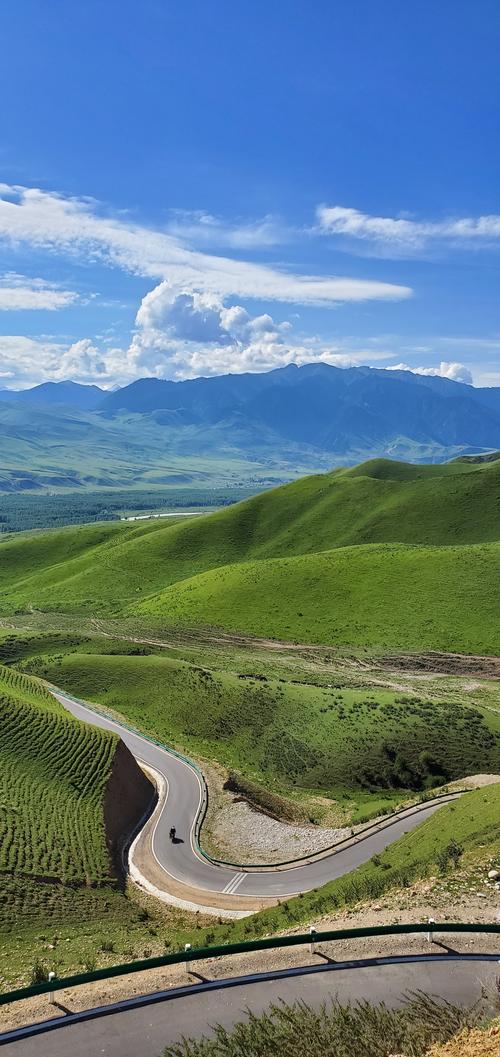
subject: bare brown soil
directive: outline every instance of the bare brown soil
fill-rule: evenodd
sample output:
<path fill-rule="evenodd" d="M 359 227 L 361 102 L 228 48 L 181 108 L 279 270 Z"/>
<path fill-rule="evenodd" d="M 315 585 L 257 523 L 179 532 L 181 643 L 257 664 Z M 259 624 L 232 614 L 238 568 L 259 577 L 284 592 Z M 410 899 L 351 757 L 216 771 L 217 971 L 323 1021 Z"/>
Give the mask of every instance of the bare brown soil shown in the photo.
<path fill-rule="evenodd" d="M 156 789 L 139 767 L 133 755 L 120 739 L 115 753 L 111 772 L 105 791 L 103 807 L 107 847 L 117 876 L 123 879 L 125 875 L 122 855 L 124 847 L 147 813 L 152 808 L 156 795 Z"/>
<path fill-rule="evenodd" d="M 422 653 L 416 653 L 388 654 L 377 659 L 377 666 L 386 668 L 393 671 L 418 672 L 428 672 L 436 674 L 455 676 L 471 676 L 484 679 L 500 679 L 500 657 L 446 653 L 435 651 L 429 651 Z"/>
<path fill-rule="evenodd" d="M 123 640 L 152 645 L 169 649 L 184 644 L 190 646 L 195 644 L 204 645 L 230 646 L 245 649 L 254 649 L 274 652 L 278 651 L 309 654 L 313 653 L 319 658 L 323 657 L 331 663 L 334 657 L 342 666 L 368 670 L 378 668 L 406 672 L 424 672 L 455 676 L 472 676 L 488 679 L 500 679 L 500 657 L 484 655 L 472 655 L 434 651 L 418 653 L 392 653 L 364 659 L 354 654 L 347 654 L 328 644 L 308 644 L 228 632 L 208 628 L 190 629 L 169 629 L 171 637 L 170 641 L 139 636 L 127 636 L 105 632 L 101 621 L 93 619 L 92 623 L 97 631 L 106 637 L 117 637 Z"/>

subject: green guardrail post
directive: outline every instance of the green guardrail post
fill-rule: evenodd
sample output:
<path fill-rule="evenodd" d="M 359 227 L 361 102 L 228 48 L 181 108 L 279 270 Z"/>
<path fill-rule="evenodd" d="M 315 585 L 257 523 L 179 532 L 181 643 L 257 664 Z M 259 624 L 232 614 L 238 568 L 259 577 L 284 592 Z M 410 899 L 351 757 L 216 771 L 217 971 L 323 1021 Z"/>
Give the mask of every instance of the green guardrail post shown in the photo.
<path fill-rule="evenodd" d="M 500 924 L 480 923 L 438 923 L 431 921 L 423 923 L 372 926 L 361 928 L 348 928 L 314 932 L 312 925 L 306 933 L 267 938 L 194 949 L 188 944 L 184 944 L 184 950 L 161 956 L 108 967 L 66 977 L 54 977 L 51 981 L 20 988 L 0 994 L 0 1005 L 72 987 L 161 967 L 194 961 L 227 956 L 250 952 L 284 948 L 338 940 L 392 935 L 399 936 L 410 934 L 426 934 L 431 943 L 435 932 L 443 933 L 486 934 L 500 936 Z"/>

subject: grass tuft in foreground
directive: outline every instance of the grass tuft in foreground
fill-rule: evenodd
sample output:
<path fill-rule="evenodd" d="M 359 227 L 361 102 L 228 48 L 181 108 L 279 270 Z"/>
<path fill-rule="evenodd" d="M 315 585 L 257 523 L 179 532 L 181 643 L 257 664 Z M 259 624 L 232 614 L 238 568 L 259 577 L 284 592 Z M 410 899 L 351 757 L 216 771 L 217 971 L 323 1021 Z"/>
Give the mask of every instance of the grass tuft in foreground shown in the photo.
<path fill-rule="evenodd" d="M 164 1050 L 163 1057 L 242 1057 L 276 1057 L 328 1057 L 387 1057 L 401 1053 L 408 1057 L 422 1057 L 433 1043 L 447 1041 L 463 1029 L 477 1024 L 482 1014 L 480 1004 L 465 1009 L 420 993 L 410 998 L 400 1009 L 390 1009 L 385 1004 L 373 1005 L 366 1001 L 345 1005 L 335 1001 L 316 1009 L 300 1001 L 290 1005 L 283 1003 L 272 1005 L 268 1011 L 259 1016 L 250 1013 L 247 1020 L 228 1030 L 218 1024 L 212 1037 L 185 1041 Z"/>

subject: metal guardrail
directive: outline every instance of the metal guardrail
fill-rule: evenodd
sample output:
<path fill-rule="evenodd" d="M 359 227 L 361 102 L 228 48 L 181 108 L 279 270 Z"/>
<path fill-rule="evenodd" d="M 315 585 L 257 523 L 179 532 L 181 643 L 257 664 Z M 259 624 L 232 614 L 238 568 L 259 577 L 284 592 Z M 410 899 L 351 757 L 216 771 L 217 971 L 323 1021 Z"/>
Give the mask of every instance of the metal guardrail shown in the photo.
<path fill-rule="evenodd" d="M 191 758 L 130 725 L 111 712 L 107 712 L 87 703 L 53 684 L 48 684 L 52 690 L 63 695 L 73 702 L 106 719 L 117 723 L 130 733 L 142 738 L 188 765 L 194 770 L 200 780 L 202 796 L 195 822 L 193 833 L 196 849 L 205 860 L 216 866 L 229 867 L 239 870 L 258 870 L 269 871 L 284 867 L 308 863 L 334 853 L 342 847 L 373 829 L 376 824 L 373 820 L 357 830 L 356 834 L 344 838 L 314 853 L 276 863 L 249 863 L 241 864 L 211 856 L 201 845 L 201 831 L 208 809 L 208 788 L 202 769 Z M 472 791 L 466 789 L 456 792 L 446 792 L 422 800 L 382 816 L 382 821 L 388 826 L 409 812 L 414 813 L 424 809 L 435 801 L 452 799 Z"/>
<path fill-rule="evenodd" d="M 13 1002 L 85 984 L 172 965 L 228 956 L 236 954 L 314 944 L 322 942 L 356 938 L 427 933 L 480 933 L 500 935 L 500 924 L 476 924 L 427 922 L 420 924 L 416 923 L 322 931 L 313 930 L 307 933 L 200 948 L 192 948 L 159 957 L 134 961 L 52 980 L 0 994 L 0 1006 Z"/>

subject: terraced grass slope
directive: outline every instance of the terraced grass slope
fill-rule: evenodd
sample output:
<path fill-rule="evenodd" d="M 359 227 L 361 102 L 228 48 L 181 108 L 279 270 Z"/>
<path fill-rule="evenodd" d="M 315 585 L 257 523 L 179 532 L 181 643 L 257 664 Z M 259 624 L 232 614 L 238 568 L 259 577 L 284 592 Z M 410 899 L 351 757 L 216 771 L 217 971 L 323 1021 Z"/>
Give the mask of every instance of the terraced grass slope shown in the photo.
<path fill-rule="evenodd" d="M 113 803 L 115 790 L 121 785 L 121 772 L 127 768 L 126 751 L 115 735 L 81 723 L 66 713 L 39 681 L 0 666 L 0 872 L 15 877 L 24 877 L 75 885 L 94 885 L 117 880 L 116 844 L 120 828 L 115 819 L 120 813 L 120 804 Z M 123 823 L 126 830 L 130 813 L 144 808 L 144 797 L 148 784 L 132 759 L 129 803 L 123 806 Z"/>
<path fill-rule="evenodd" d="M 409 789 L 420 789 L 471 773 L 500 771 L 500 714 L 442 701 L 426 701 L 388 691 L 340 690 L 213 672 L 162 656 L 108 656 L 74 653 L 46 663 L 42 671 L 55 682 L 82 697 L 105 704 L 167 744 L 173 744 L 237 769 L 272 788 L 288 791 L 296 787 L 325 790 L 336 795 Z"/>
<path fill-rule="evenodd" d="M 383 460 L 373 460 L 355 468 L 302 479 L 206 517 L 179 524 L 96 525 L 14 537 L 0 544 L 0 589 L 3 612 L 30 607 L 120 612 L 131 603 L 199 573 L 237 562 L 307 554 L 366 543 L 398 543 L 436 546 L 490 542 L 499 539 L 500 499 L 500 462 L 480 463 L 456 462 L 438 466 L 420 466 Z"/>

